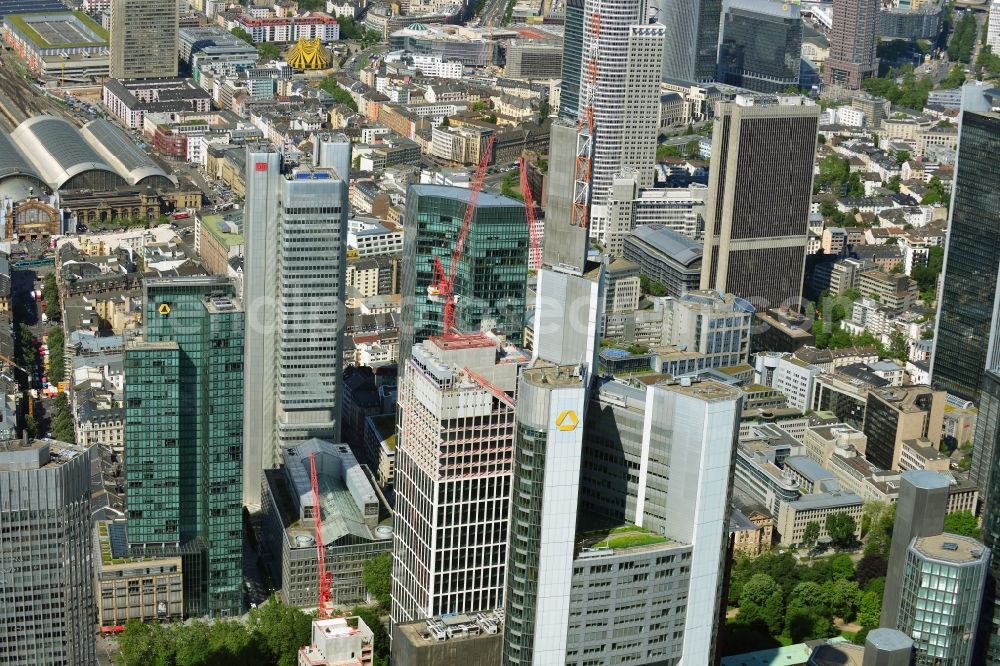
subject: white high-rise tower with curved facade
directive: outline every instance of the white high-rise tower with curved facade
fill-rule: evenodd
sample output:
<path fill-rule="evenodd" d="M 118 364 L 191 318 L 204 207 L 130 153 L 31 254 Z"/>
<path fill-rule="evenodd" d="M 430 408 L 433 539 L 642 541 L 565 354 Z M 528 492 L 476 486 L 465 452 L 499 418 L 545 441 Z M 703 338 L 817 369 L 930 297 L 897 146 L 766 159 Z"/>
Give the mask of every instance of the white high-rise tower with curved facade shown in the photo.
<path fill-rule="evenodd" d="M 652 186 L 659 116 L 659 98 L 663 44 L 666 29 L 660 24 L 645 25 L 646 3 L 641 0 L 586 0 L 584 11 L 583 58 L 580 91 L 581 109 L 589 103 L 593 111 L 594 131 L 591 179 L 590 237 L 603 239 L 607 222 L 607 201 L 614 178 L 620 174 L 635 174 L 640 186 Z M 596 54 L 596 79 L 588 76 L 588 54 Z M 595 11 L 599 16 L 599 30 L 593 29 Z"/>

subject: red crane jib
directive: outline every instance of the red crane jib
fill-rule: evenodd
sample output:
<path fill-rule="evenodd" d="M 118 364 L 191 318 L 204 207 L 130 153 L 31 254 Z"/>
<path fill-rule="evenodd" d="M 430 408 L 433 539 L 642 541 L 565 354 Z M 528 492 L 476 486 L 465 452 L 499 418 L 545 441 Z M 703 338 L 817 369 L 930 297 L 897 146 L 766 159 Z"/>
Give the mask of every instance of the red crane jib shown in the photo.
<path fill-rule="evenodd" d="M 331 587 L 330 574 L 326 571 L 325 558 L 325 548 L 322 536 L 322 515 L 318 482 L 315 452 L 310 452 L 310 466 L 311 488 L 314 502 L 313 513 L 317 559 L 318 585 L 319 589 L 318 600 L 318 618 L 323 619 L 329 618 L 329 608 L 331 600 Z"/>
<path fill-rule="evenodd" d="M 443 334 L 447 336 L 453 334 L 456 322 L 454 288 L 458 265 L 463 253 L 466 240 L 469 232 L 479 196 L 484 182 L 487 169 L 490 161 L 495 140 L 495 136 L 490 136 L 484 149 L 472 183 L 470 189 L 470 195 L 465 214 L 452 254 L 451 262 L 447 275 L 438 257 L 434 257 L 432 285 L 444 303 L 444 325 Z"/>

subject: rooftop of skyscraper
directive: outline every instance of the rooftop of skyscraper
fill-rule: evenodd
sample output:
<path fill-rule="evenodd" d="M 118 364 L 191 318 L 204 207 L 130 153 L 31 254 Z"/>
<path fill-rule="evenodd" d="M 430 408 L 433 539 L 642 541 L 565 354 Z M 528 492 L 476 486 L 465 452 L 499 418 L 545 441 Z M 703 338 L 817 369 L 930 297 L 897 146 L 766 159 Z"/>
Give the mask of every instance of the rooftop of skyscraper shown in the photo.
<path fill-rule="evenodd" d="M 924 537 L 916 537 L 910 546 L 923 557 L 951 564 L 967 565 L 983 561 L 987 556 L 986 548 L 981 542 L 970 537 L 946 533 Z"/>
<path fill-rule="evenodd" d="M 684 545 L 650 530 L 630 523 L 607 529 L 601 529 L 578 533 L 576 537 L 576 549 L 578 553 L 590 551 L 614 550 L 618 551 L 639 549 L 666 544 L 677 546 Z"/>
<path fill-rule="evenodd" d="M 523 380 L 536 386 L 553 387 L 570 387 L 583 385 L 583 371 L 581 365 L 557 365 L 542 359 L 536 359 L 532 365 L 524 371 L 522 376 Z"/>
<path fill-rule="evenodd" d="M 927 411 L 931 408 L 935 392 L 929 386 L 923 385 L 896 387 L 885 387 L 876 389 L 872 392 L 884 402 L 901 412 L 908 413 Z M 942 391 L 940 398 L 943 403 L 944 397 Z"/>
<path fill-rule="evenodd" d="M 415 184 L 410 186 L 410 191 L 421 197 L 436 197 L 449 198 L 468 203 L 473 195 L 469 188 L 443 185 L 425 184 Z M 483 190 L 476 201 L 476 208 L 497 207 L 523 207 L 524 203 L 511 198 Z"/>
<path fill-rule="evenodd" d="M 88 447 L 47 438 L 37 439 L 25 439 L 0 441 L 0 471 L 13 471 L 39 469 L 46 467 L 58 467 L 86 452 Z"/>
<path fill-rule="evenodd" d="M 713 380 L 694 380 L 682 378 L 676 382 L 656 385 L 660 388 L 673 391 L 709 402 L 728 400 L 735 400 L 743 394 L 739 388 L 721 383 Z"/>

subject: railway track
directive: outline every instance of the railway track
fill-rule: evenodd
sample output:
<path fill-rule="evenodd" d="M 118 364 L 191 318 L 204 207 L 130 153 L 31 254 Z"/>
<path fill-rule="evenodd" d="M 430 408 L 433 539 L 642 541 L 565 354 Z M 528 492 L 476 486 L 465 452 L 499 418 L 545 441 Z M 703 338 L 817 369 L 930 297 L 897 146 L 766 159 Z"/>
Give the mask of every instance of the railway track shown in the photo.
<path fill-rule="evenodd" d="M 15 56 L 8 51 L 1 51 L 0 56 L 0 124 L 4 125 L 5 130 L 10 131 L 26 119 L 38 115 L 55 115 L 63 117 L 76 125 L 80 124 L 79 120 L 34 86 L 31 82 L 20 75 L 10 62 Z"/>

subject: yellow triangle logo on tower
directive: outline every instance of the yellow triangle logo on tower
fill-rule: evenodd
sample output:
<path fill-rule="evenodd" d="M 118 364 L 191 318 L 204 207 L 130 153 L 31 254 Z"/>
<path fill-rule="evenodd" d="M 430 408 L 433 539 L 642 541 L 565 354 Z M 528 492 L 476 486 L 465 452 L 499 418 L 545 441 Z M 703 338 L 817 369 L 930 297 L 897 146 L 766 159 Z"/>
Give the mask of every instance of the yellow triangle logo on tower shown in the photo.
<path fill-rule="evenodd" d="M 557 417 L 555 422 L 560 431 L 570 431 L 575 430 L 579 423 L 576 413 L 572 410 L 563 410 Z"/>

